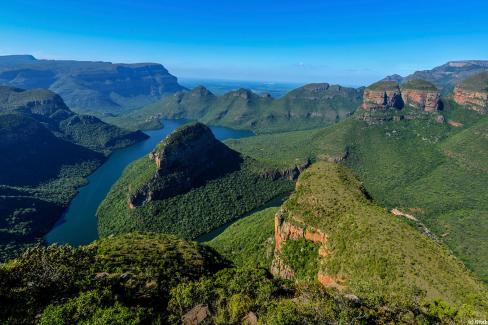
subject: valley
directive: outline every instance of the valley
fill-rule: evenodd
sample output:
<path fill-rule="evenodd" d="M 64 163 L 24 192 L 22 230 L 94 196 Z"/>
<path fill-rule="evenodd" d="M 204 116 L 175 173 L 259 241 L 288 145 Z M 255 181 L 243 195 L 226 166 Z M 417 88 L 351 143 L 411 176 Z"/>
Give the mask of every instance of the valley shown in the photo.
<path fill-rule="evenodd" d="M 5 307 L 0 312 L 0 320 L 15 323 L 129 323 L 200 324 L 188 321 L 202 316 L 203 323 L 323 324 L 334 323 L 461 323 L 488 316 L 488 242 L 485 235 L 488 228 L 488 127 L 488 75 L 481 71 L 485 61 L 455 62 L 405 77 L 391 76 L 365 87 L 352 88 L 326 83 L 310 83 L 275 97 L 243 88 L 215 94 L 202 85 L 189 90 L 176 86 L 176 76 L 161 77 L 163 66 L 54 62 L 21 56 L 0 59 L 1 84 L 21 82 L 27 88 L 41 71 L 43 75 L 55 65 L 58 77 L 72 63 L 77 85 L 85 68 L 94 69 L 89 88 L 108 78 L 123 79 L 124 86 L 114 82 L 114 91 L 136 82 L 143 93 L 157 86 L 161 90 L 132 105 L 138 94 L 124 92 L 126 105 L 87 105 L 71 110 L 65 102 L 66 92 L 59 95 L 47 89 L 24 89 L 0 86 L 0 167 L 9 173 L 0 173 L 0 229 L 1 233 L 0 298 Z M 13 73 L 10 64 L 30 71 Z M 154 84 L 170 80 L 169 88 Z M 122 69 L 133 77 L 121 77 Z M 93 112 L 96 116 L 75 112 Z M 148 79 L 147 73 L 159 75 Z"/>
<path fill-rule="evenodd" d="M 63 215 L 45 237 L 46 243 L 69 244 L 76 246 L 89 244 L 98 238 L 96 211 L 100 204 L 106 196 L 112 186 L 117 180 L 128 165 L 132 162 L 148 154 L 158 142 L 177 128 L 186 122 L 183 120 L 162 120 L 164 127 L 158 130 L 146 131 L 148 139 L 123 149 L 120 149 L 111 154 L 107 161 L 102 165 L 92 174 L 87 178 L 88 184 L 80 188 Z M 221 127 L 213 127 L 212 130 L 218 139 L 223 140 L 230 138 L 236 139 L 253 135 L 252 133 L 243 131 L 237 131 Z"/>

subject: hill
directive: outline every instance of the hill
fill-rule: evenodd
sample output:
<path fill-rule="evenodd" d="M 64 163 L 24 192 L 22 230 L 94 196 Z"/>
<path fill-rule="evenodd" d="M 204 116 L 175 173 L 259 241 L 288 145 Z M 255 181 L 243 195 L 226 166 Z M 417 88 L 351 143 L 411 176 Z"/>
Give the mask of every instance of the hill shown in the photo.
<path fill-rule="evenodd" d="M 384 301 L 399 305 L 416 301 L 440 299 L 459 307 L 464 304 L 480 303 L 478 309 L 487 310 L 486 289 L 482 283 L 472 278 L 462 263 L 455 258 L 443 247 L 427 236 L 422 234 L 392 214 L 371 202 L 361 183 L 357 180 L 349 169 L 337 164 L 320 162 L 308 168 L 299 178 L 295 192 L 285 203 L 275 218 L 275 257 L 272 268 L 274 274 L 299 280 L 309 278 L 316 279 L 324 285 L 335 287 L 348 291 L 365 300 Z"/>
<path fill-rule="evenodd" d="M 454 89 L 452 97 L 455 102 L 460 105 L 466 106 L 468 108 L 483 114 L 488 111 L 488 71 L 486 72 L 480 73 L 467 78 L 458 84 Z"/>
<path fill-rule="evenodd" d="M 43 89 L 27 90 L 0 86 L 0 149 L 2 153 L 0 157 L 0 199 L 0 260 L 15 256 L 22 249 L 40 240 L 50 229 L 74 195 L 78 187 L 85 183 L 84 178 L 103 162 L 107 155 L 113 150 L 145 139 L 146 135 L 139 131 L 135 132 L 127 131 L 105 123 L 95 117 L 78 115 L 74 113 L 66 106 L 61 97 L 48 90 Z"/>
<path fill-rule="evenodd" d="M 173 96 L 166 97 L 155 103 L 136 111 L 113 118 L 107 118 L 106 120 L 121 126 L 136 128 L 146 128 L 157 127 L 157 118 L 183 118 L 193 120 L 198 120 L 211 125 L 221 125 L 238 129 L 248 129 L 260 133 L 266 133 L 293 130 L 307 129 L 329 125 L 334 123 L 355 111 L 362 99 L 362 90 L 323 83 L 321 84 L 309 84 L 291 91 L 284 96 L 276 99 L 266 95 L 258 95 L 247 89 L 242 88 L 225 94 L 221 96 L 216 96 L 202 86 L 197 87 L 191 91 L 178 93 Z"/>
<path fill-rule="evenodd" d="M 1 323 L 28 324 L 98 323 L 125 324 L 156 323 L 162 324 L 191 323 L 225 323 L 230 324 L 262 322 L 268 324 L 325 324 L 342 322 L 389 323 L 452 323 L 483 316 L 466 304 L 462 309 L 455 308 L 440 300 L 419 302 L 396 308 L 382 301 L 371 302 L 362 300 L 356 296 L 311 282 L 297 284 L 273 278 L 265 269 L 233 267 L 212 249 L 168 235 L 135 233 L 101 240 L 79 248 L 64 246 L 35 247 L 17 259 L 0 265 L 0 299 L 2 303 L 0 318 Z M 471 289 L 472 280 L 461 274 L 463 279 L 468 281 Z"/>
<path fill-rule="evenodd" d="M 291 190 L 293 173 L 279 173 L 262 163 L 241 155 L 215 139 L 210 129 L 203 124 L 197 123 L 179 128 L 162 141 L 148 157 L 144 157 L 129 166 L 111 190 L 97 211 L 100 236 L 106 236 L 134 231 L 151 231 L 171 233 L 192 239 L 204 234 L 263 204 L 281 194 Z"/>
<path fill-rule="evenodd" d="M 325 129 L 256 136 L 248 139 L 230 140 L 225 143 L 230 147 L 255 159 L 284 168 L 307 159 L 313 161 L 322 160 L 339 161 L 353 169 L 373 199 L 389 209 L 397 208 L 421 221 L 414 224 L 423 232 L 425 226 L 451 249 L 474 273 L 486 282 L 488 278 L 486 271 L 488 248 L 482 229 L 486 229 L 488 212 L 486 185 L 488 181 L 487 174 L 483 166 L 487 165 L 486 118 L 449 100 L 444 100 L 444 109 L 436 113 L 420 112 L 416 109 L 407 107 L 400 110 L 375 111 L 377 122 L 373 123 L 364 119 L 364 111 L 359 111 L 353 116 Z M 439 115 L 448 123 L 441 123 L 437 120 Z"/>
<path fill-rule="evenodd" d="M 484 60 L 463 60 L 459 61 L 451 61 L 429 70 L 417 71 L 406 77 L 402 77 L 397 75 L 389 76 L 385 79 L 390 80 L 395 80 L 400 83 L 411 80 L 418 79 L 425 80 L 430 82 L 440 89 L 443 95 L 447 95 L 452 91 L 456 84 L 470 76 L 486 71 L 488 71 L 488 61 Z"/>
<path fill-rule="evenodd" d="M 39 60 L 29 55 L 23 56 L 0 56 L 0 84 L 25 89 L 46 88 L 58 93 L 71 108 L 77 111 L 102 113 L 115 112 L 141 107 L 157 100 L 162 96 L 185 89 L 177 83 L 177 79 L 166 70 L 162 65 L 154 63 L 120 64 L 115 64 L 108 62 L 100 62 L 61 60 Z"/>

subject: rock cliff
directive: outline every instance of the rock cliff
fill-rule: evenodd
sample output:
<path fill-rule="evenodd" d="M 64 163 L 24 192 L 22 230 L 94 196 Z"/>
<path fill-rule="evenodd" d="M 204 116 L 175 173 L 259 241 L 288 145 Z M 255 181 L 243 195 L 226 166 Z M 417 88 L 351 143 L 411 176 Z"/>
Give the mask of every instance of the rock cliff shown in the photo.
<path fill-rule="evenodd" d="M 385 81 L 387 80 L 377 82 L 369 86 L 364 90 L 363 99 L 363 103 L 361 107 L 365 110 L 379 110 L 391 108 L 395 108 L 399 109 L 403 108 L 404 103 L 403 102 L 399 85 L 396 81 Z"/>
<path fill-rule="evenodd" d="M 474 110 L 480 113 L 486 113 L 488 110 L 488 72 L 484 72 L 473 76 L 466 79 L 460 83 L 454 88 L 453 95 L 453 100 L 460 105 L 462 105 L 469 109 Z"/>
<path fill-rule="evenodd" d="M 442 103 L 440 97 L 440 93 L 436 87 L 430 82 L 418 79 L 414 79 L 406 82 L 401 85 L 401 94 L 403 101 L 405 104 L 419 109 L 428 112 L 434 112 L 442 108 Z"/>
<path fill-rule="evenodd" d="M 169 94 L 185 89 L 177 83 L 177 79 L 166 70 L 162 65 L 154 63 L 122 64 L 114 64 L 110 62 L 71 61 L 63 60 L 38 60 L 31 56 L 7 57 L 0 56 L 0 84 L 27 89 L 42 88 L 47 88 L 59 94 L 71 108 L 85 110 L 96 110 L 106 112 L 140 107 L 148 104 L 158 99 L 165 94 Z"/>
<path fill-rule="evenodd" d="M 129 193 L 128 204 L 131 209 L 154 200 L 162 200 L 185 192 L 193 188 L 201 186 L 210 180 L 239 169 L 242 159 L 239 153 L 232 150 L 216 139 L 208 127 L 200 123 L 184 126 L 167 137 L 149 154 L 149 158 L 153 161 L 156 167 L 156 171 L 149 181 L 134 189 Z"/>

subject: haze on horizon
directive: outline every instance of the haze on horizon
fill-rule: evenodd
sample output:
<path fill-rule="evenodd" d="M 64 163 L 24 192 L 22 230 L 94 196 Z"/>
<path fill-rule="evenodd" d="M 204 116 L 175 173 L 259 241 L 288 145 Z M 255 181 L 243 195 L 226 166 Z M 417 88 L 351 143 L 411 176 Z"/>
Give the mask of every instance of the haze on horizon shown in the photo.
<path fill-rule="evenodd" d="M 486 21 L 488 1 L 465 0 L 462 4 L 452 0 L 394 2 L 381 0 L 305 1 L 208 1 L 149 1 L 111 0 L 65 1 L 61 4 L 57 1 L 16 0 L 0 3 L 0 55 L 17 54 L 30 54 L 43 59 L 102 60 L 116 62 L 161 62 L 172 74 L 182 78 L 220 79 L 266 81 L 307 82 L 324 81 L 349 85 L 365 85 L 394 73 L 406 75 L 416 70 L 428 69 L 452 60 L 488 59 L 488 25 Z"/>

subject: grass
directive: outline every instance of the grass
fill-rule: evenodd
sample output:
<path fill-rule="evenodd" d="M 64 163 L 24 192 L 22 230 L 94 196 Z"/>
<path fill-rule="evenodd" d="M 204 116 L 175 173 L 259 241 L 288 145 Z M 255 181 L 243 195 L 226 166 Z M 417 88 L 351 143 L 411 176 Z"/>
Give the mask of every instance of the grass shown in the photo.
<path fill-rule="evenodd" d="M 371 301 L 388 301 L 394 304 L 409 304 L 413 301 L 441 299 L 459 307 L 464 304 L 474 305 L 478 310 L 486 310 L 488 303 L 486 299 L 486 287 L 472 276 L 462 263 L 440 244 L 422 234 L 372 202 L 364 195 L 362 186 L 349 169 L 340 165 L 320 162 L 305 171 L 298 180 L 296 191 L 284 205 L 288 221 L 318 228 L 328 235 L 326 245 L 329 255 L 321 261 L 320 267 L 323 273 L 344 280 L 344 286 L 359 297 Z"/>
<path fill-rule="evenodd" d="M 176 234 L 191 239 L 196 238 L 226 223 L 282 194 L 291 190 L 293 182 L 283 179 L 272 181 L 262 176 L 266 166 L 251 159 L 245 159 L 239 170 L 227 174 L 220 178 L 208 181 L 205 185 L 193 189 L 185 193 L 162 200 L 153 201 L 135 209 L 129 209 L 127 202 L 128 191 L 133 185 L 134 177 L 147 173 L 148 167 L 152 162 L 148 158 L 144 157 L 129 166 L 118 181 L 114 185 L 110 192 L 100 206 L 97 212 L 99 223 L 99 232 L 102 237 L 114 234 L 119 234 L 137 230 L 161 232 Z"/>
<path fill-rule="evenodd" d="M 477 315 L 456 309 L 440 301 L 420 306 L 413 304 L 404 309 L 391 309 L 383 303 L 352 305 L 343 293 L 321 287 L 312 283 L 297 285 L 271 278 L 268 272 L 263 268 L 233 267 L 214 251 L 208 247 L 163 234 L 136 233 L 97 241 L 87 246 L 76 248 L 65 246 L 38 247 L 28 251 L 21 257 L 6 264 L 0 264 L 0 298 L 2 305 L 0 312 L 0 322 L 10 324 L 141 324 L 178 324 L 184 315 L 197 306 L 207 305 L 211 311 L 205 322 L 231 324 L 238 323 L 251 312 L 262 322 L 268 324 L 317 324 L 362 322 L 367 323 L 398 323 L 407 320 L 419 323 L 433 323 L 463 321 Z"/>
<path fill-rule="evenodd" d="M 234 263 L 237 266 L 255 266 L 269 269 L 273 255 L 274 243 L 274 216 L 278 209 L 275 207 L 270 207 L 239 220 L 232 224 L 216 237 L 205 244 L 217 250 L 223 256 Z"/>
<path fill-rule="evenodd" d="M 424 223 L 479 277 L 486 282 L 488 278 L 485 258 L 488 254 L 488 241 L 484 239 L 483 232 L 476 231 L 476 227 L 483 229 L 487 228 L 485 216 L 488 210 L 486 191 L 487 178 L 486 167 L 488 163 L 486 137 L 487 118 L 458 106 L 449 99 L 445 99 L 445 108 L 441 113 L 446 119 L 463 123 L 459 128 L 437 123 L 429 114 L 399 121 L 386 121 L 371 125 L 352 117 L 330 127 L 323 129 L 258 136 L 246 139 L 231 140 L 226 143 L 236 150 L 257 159 L 279 166 L 287 166 L 308 158 L 314 161 L 325 160 L 347 154 L 343 163 L 353 169 L 371 196 L 380 204 L 390 209 L 396 207 L 409 211 Z"/>
<path fill-rule="evenodd" d="M 432 91 L 434 92 L 438 90 L 436 86 L 433 84 L 425 80 L 421 79 L 411 79 L 401 84 L 401 89 L 408 89 L 426 91 Z"/>
<path fill-rule="evenodd" d="M 469 90 L 475 91 L 488 92 L 488 72 L 481 72 L 483 73 L 476 74 L 465 79 L 459 84 L 460 87 Z"/>
<path fill-rule="evenodd" d="M 383 80 L 385 81 L 379 81 L 370 85 L 366 88 L 367 90 L 378 91 L 389 91 L 398 90 L 399 88 L 399 86 L 397 82 L 395 81 L 389 81 Z"/>

